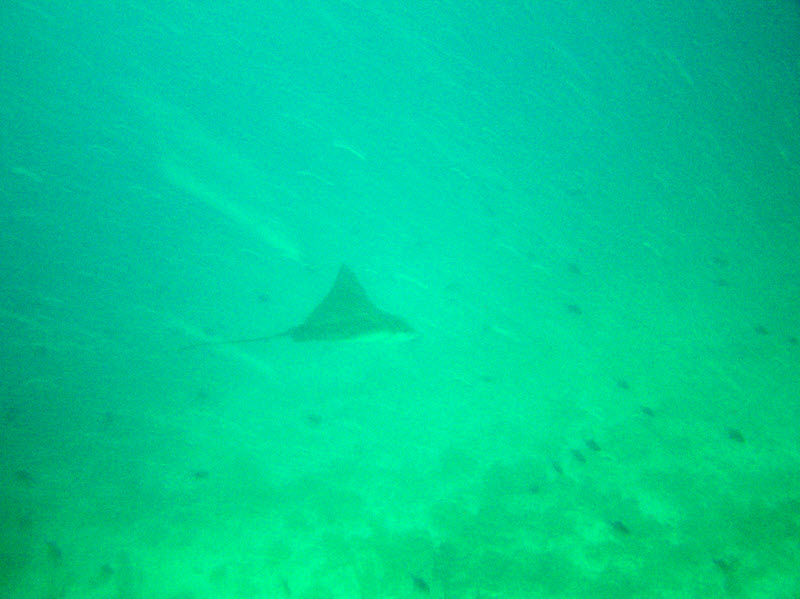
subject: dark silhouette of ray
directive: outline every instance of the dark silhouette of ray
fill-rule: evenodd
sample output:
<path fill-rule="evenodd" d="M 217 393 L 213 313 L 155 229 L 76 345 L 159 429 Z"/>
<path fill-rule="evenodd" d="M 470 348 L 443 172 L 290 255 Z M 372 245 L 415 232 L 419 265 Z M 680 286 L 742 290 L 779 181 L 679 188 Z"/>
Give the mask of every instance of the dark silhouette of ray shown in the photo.
<path fill-rule="evenodd" d="M 329 292 L 302 323 L 279 333 L 260 337 L 218 342 L 203 342 L 182 348 L 187 349 L 211 345 L 248 343 L 264 341 L 280 337 L 289 337 L 296 342 L 315 341 L 337 341 L 372 336 L 392 336 L 413 334 L 413 328 L 402 318 L 378 309 L 371 301 L 351 270 L 346 265 L 342 265 L 335 281 Z"/>

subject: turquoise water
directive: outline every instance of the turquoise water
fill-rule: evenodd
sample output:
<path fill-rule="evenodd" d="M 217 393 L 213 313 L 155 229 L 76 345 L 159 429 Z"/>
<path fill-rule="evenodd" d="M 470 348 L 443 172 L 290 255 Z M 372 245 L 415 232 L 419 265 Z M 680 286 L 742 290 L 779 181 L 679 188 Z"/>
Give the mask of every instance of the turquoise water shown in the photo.
<path fill-rule="evenodd" d="M 753 597 L 794 598 L 800 593 L 800 343 L 800 8 L 796 2 L 499 2 L 332 0 L 316 2 L 50 2 L 11 0 L 2 4 L 0 310 L 3 335 L 0 411 L 0 597 L 14 599 L 440 598 L 444 599 Z M 400 343 L 362 340 L 193 345 L 276 334 L 302 322 L 326 294 L 345 262 L 376 306 L 409 322 L 418 335 Z"/>

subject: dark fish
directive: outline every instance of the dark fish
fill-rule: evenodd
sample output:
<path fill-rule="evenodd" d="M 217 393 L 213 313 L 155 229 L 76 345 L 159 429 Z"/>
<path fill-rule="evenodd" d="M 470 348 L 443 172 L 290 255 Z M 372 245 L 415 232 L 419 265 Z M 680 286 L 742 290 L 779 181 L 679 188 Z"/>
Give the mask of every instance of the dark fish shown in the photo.
<path fill-rule="evenodd" d="M 28 486 L 34 484 L 34 477 L 29 471 L 25 470 L 18 470 L 14 472 L 14 477 L 17 482 L 23 485 Z"/>
<path fill-rule="evenodd" d="M 56 566 L 60 566 L 63 561 L 63 554 L 60 548 L 52 541 L 48 541 L 46 545 L 47 545 L 47 556 L 48 560 L 52 565 Z"/>
<path fill-rule="evenodd" d="M 412 576 L 412 582 L 414 590 L 420 593 L 428 594 L 430 591 L 430 587 L 428 583 L 422 578 L 417 576 Z"/>
<path fill-rule="evenodd" d="M 722 268 L 727 268 L 730 263 L 726 257 L 717 255 L 712 257 L 712 263 L 716 266 Z"/>
<path fill-rule="evenodd" d="M 313 413 L 306 415 L 305 420 L 306 425 L 312 428 L 317 428 L 322 424 L 322 418 L 319 414 Z"/>
<path fill-rule="evenodd" d="M 588 438 L 590 439 L 585 439 L 585 441 L 584 442 L 587 448 L 593 451 L 599 452 L 601 449 L 599 445 L 593 438 Z"/>
<path fill-rule="evenodd" d="M 745 443 L 745 439 L 742 432 L 738 429 L 732 428 L 728 428 L 727 434 L 729 439 L 738 443 Z"/>
<path fill-rule="evenodd" d="M 577 315 L 581 315 L 583 313 L 581 307 L 576 304 L 567 304 L 566 307 L 567 311 L 571 314 Z"/>
<path fill-rule="evenodd" d="M 631 534 L 629 529 L 622 521 L 616 520 L 610 523 L 611 527 L 616 531 L 621 534 L 626 535 Z"/>
<path fill-rule="evenodd" d="M 93 577 L 89 579 L 90 587 L 96 588 L 104 585 L 111 581 L 114 574 L 114 570 L 112 566 L 106 563 L 101 566 Z"/>
<path fill-rule="evenodd" d="M 721 571 L 728 573 L 732 572 L 736 568 L 738 564 L 738 559 L 734 558 L 727 559 L 725 558 L 713 558 L 712 561 Z"/>

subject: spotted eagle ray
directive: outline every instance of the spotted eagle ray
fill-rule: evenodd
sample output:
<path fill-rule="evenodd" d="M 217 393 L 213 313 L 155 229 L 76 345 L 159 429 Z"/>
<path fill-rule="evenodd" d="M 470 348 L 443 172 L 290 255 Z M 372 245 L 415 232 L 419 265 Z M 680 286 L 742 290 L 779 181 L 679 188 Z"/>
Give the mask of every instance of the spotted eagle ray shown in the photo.
<path fill-rule="evenodd" d="M 332 341 L 371 337 L 397 337 L 413 335 L 414 329 L 402 318 L 379 309 L 372 302 L 350 268 L 343 264 L 329 292 L 302 323 L 278 333 L 260 337 L 218 342 L 204 342 L 182 348 L 187 349 L 210 345 L 247 343 L 265 341 L 281 337 L 289 337 L 296 342 L 315 341 Z"/>

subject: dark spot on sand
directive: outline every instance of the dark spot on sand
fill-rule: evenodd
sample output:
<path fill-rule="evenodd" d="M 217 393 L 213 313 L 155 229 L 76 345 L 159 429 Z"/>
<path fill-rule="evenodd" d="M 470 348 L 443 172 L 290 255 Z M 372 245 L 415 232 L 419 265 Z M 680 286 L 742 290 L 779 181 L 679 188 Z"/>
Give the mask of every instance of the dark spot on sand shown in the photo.
<path fill-rule="evenodd" d="M 577 449 L 573 449 L 572 451 L 571 449 L 571 454 L 575 460 L 583 464 L 587 463 L 586 462 L 586 459 L 584 455 L 581 451 Z"/>
<path fill-rule="evenodd" d="M 756 334 L 761 336 L 765 336 L 769 335 L 769 330 L 763 325 L 754 325 L 754 330 Z"/>
<path fill-rule="evenodd" d="M 648 406 L 642 405 L 641 407 L 640 405 L 641 412 L 645 415 L 649 417 L 654 417 L 655 415 L 653 409 Z"/>
<path fill-rule="evenodd" d="M 628 390 L 630 389 L 630 385 L 626 379 L 619 378 L 617 379 L 616 380 L 616 384 L 618 388 L 624 390 Z"/>
<path fill-rule="evenodd" d="M 202 469 L 198 469 L 200 470 L 196 470 L 192 471 L 192 477 L 196 480 L 204 480 L 208 479 L 210 475 L 209 471 Z"/>
<path fill-rule="evenodd" d="M 569 274 L 575 275 L 577 276 L 581 274 L 581 270 L 579 266 L 577 264 L 573 263 L 569 263 L 567 266 L 567 270 Z"/>

